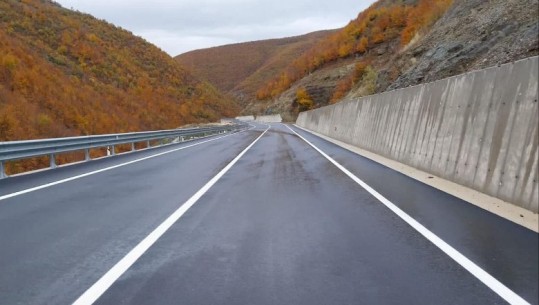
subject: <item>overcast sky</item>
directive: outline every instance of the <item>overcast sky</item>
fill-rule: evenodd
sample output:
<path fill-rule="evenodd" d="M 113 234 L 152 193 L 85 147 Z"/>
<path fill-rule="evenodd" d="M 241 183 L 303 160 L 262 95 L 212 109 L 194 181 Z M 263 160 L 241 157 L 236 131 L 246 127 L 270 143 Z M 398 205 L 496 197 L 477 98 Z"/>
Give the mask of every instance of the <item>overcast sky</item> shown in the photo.
<path fill-rule="evenodd" d="M 233 43 L 298 35 L 324 29 L 331 29 L 344 26 L 360 12 L 371 4 L 375 0 L 291 0 L 285 1 L 257 0 L 84 0 L 55 0 L 66 8 L 72 8 L 92 15 L 126 29 L 156 45 L 173 56 L 192 50 Z"/>

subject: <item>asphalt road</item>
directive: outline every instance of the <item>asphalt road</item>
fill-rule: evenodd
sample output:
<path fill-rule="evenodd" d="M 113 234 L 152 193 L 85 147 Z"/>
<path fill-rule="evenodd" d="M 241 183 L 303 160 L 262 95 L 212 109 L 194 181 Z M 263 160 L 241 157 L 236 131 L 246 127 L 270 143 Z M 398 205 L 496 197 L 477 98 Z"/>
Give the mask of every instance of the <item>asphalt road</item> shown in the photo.
<path fill-rule="evenodd" d="M 224 137 L 179 144 L 7 179 L 0 181 L 0 304 L 71 304 L 96 285 L 98 293 L 96 304 L 506 304 L 499 295 L 398 216 L 283 124 L 272 124 Z M 539 241 L 537 234 L 298 129 L 291 127 L 298 133 L 366 183 L 456 250 L 529 303 L 538 305 Z M 100 285 L 103 275 L 108 275 L 171 215 L 189 206 L 157 239 L 107 285 Z M 168 151 L 170 153 L 5 199 L 5 195 Z"/>

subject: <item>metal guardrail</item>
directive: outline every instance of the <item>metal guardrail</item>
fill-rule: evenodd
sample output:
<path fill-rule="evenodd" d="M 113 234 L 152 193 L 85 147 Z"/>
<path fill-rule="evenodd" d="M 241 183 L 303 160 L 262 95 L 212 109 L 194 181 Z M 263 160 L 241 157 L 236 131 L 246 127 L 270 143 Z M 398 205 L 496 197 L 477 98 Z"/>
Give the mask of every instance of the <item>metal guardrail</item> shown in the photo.
<path fill-rule="evenodd" d="M 163 145 L 168 138 L 173 142 L 182 142 L 187 138 L 196 138 L 236 131 L 246 127 L 244 123 L 214 127 L 181 129 L 126 133 L 86 136 L 20 141 L 16 141 L 0 142 L 0 179 L 7 177 L 4 165 L 6 161 L 11 161 L 40 156 L 49 156 L 51 169 L 57 167 L 55 157 L 56 154 L 83 150 L 85 153 L 85 161 L 91 160 L 90 153 L 90 149 L 101 148 L 106 148 L 111 155 L 115 155 L 115 146 L 122 144 L 131 144 L 131 151 L 135 151 L 135 143 L 146 142 L 146 147 L 150 148 L 150 141 L 160 140 Z"/>

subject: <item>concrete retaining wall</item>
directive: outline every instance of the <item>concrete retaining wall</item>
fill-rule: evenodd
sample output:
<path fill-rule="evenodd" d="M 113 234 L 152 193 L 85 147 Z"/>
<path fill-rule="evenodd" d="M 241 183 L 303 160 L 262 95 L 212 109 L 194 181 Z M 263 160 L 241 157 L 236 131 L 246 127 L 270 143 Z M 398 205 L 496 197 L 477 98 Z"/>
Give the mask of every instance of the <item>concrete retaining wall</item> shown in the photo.
<path fill-rule="evenodd" d="M 236 119 L 242 121 L 254 121 L 255 119 L 255 117 L 251 115 L 249 116 L 239 116 L 234 119 Z"/>
<path fill-rule="evenodd" d="M 538 57 L 532 57 L 521 61 L 452 77 L 434 82 L 378 94 L 301 113 L 296 121 L 298 125 L 408 165 L 512 203 L 537 213 L 538 209 L 538 126 L 539 122 L 538 103 Z"/>
<path fill-rule="evenodd" d="M 256 117 L 256 121 L 261 122 L 273 123 L 278 122 L 282 122 L 282 118 L 280 114 L 276 114 L 278 115 L 270 115 L 258 116 Z"/>

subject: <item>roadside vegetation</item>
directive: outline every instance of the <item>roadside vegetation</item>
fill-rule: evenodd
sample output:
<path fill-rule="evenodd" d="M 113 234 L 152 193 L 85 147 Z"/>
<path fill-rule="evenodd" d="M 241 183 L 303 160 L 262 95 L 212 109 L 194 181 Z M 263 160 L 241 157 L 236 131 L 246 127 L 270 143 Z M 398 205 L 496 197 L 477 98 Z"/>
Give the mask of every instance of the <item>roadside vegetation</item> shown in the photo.
<path fill-rule="evenodd" d="M 234 116 L 240 111 L 233 100 L 220 93 L 208 83 L 198 80 L 176 63 L 170 56 L 151 44 L 127 31 L 88 15 L 65 9 L 49 0 L 0 0 L 0 141 L 4 141 L 138 131 L 174 128 L 183 124 L 215 121 L 224 116 Z M 46 165 L 46 160 L 39 159 L 7 166 L 10 173 L 23 165 L 32 168 L 38 165 Z"/>

